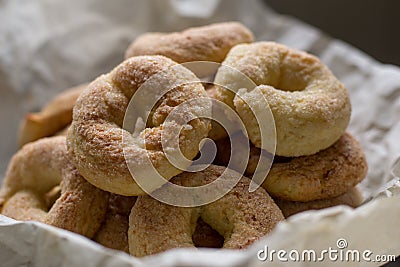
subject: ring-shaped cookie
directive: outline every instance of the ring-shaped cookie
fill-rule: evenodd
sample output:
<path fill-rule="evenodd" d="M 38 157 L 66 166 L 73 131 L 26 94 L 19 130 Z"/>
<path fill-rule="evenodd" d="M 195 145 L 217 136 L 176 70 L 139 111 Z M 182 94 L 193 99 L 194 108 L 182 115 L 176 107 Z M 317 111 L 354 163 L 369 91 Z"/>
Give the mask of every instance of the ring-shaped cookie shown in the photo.
<path fill-rule="evenodd" d="M 72 119 L 72 111 L 76 101 L 80 94 L 88 84 L 83 84 L 67 90 L 58 95 L 47 103 L 40 112 L 27 114 L 21 123 L 18 134 L 18 143 L 20 147 L 29 142 L 37 140 L 44 137 L 48 137 L 57 134 L 64 134 L 59 132 L 61 131 L 71 123 Z"/>
<path fill-rule="evenodd" d="M 109 248 L 123 251 L 129 253 L 128 239 L 129 215 L 137 197 L 128 197 L 111 194 L 110 197 L 106 216 L 100 228 L 93 238 L 93 240 Z M 222 236 L 221 236 L 207 224 L 199 218 L 195 231 L 193 234 L 193 241 L 196 247 L 212 247 L 216 248 L 221 247 L 224 240 Z"/>
<path fill-rule="evenodd" d="M 162 203 L 149 196 L 139 196 L 130 214 L 130 223 L 128 235 L 130 253 L 135 256 L 140 257 L 153 254 L 177 247 L 195 247 L 192 238 L 199 216 L 225 238 L 223 248 L 241 249 L 248 246 L 263 236 L 267 235 L 278 223 L 284 219 L 280 210 L 265 190 L 259 188 L 253 192 L 249 192 L 250 179 L 243 177 L 231 191 L 217 201 L 203 206 L 192 208 L 176 207 Z M 184 186 L 194 187 L 205 185 L 217 179 L 225 171 L 224 167 L 212 165 L 200 172 L 192 173 L 185 172 L 173 178 L 171 182 Z M 236 173 L 230 170 L 226 170 L 235 180 Z M 198 197 L 193 194 L 193 198 Z"/>
<path fill-rule="evenodd" d="M 348 191 L 364 179 L 367 173 L 367 164 L 364 152 L 357 140 L 348 133 L 345 133 L 339 140 L 330 147 L 314 155 L 291 158 L 286 162 L 273 164 L 267 177 L 264 181 L 262 185 L 271 196 L 284 200 L 307 202 L 312 200 L 325 199 L 336 197 Z"/>
<path fill-rule="evenodd" d="M 339 205 L 345 205 L 350 207 L 355 208 L 361 205 L 363 199 L 360 191 L 355 187 L 343 194 L 333 198 L 323 199 L 306 202 L 290 201 L 282 200 L 274 198 L 275 203 L 277 204 L 286 218 L 293 215 L 304 211 L 311 210 L 318 210 L 327 208 Z"/>
<path fill-rule="evenodd" d="M 127 59 L 108 74 L 101 76 L 91 83 L 80 96 L 74 108 L 73 121 L 69 130 L 67 140 L 68 148 L 79 171 L 90 183 L 106 191 L 122 195 L 129 196 L 144 194 L 140 186 L 136 183 L 127 166 L 127 160 L 130 168 L 138 170 L 143 169 L 143 162 L 149 161 L 161 176 L 168 180 L 183 171 L 170 163 L 164 153 L 162 140 L 172 139 L 171 133 L 175 128 L 179 134 L 179 147 L 183 155 L 190 160 L 198 154 L 200 141 L 207 136 L 210 126 L 209 121 L 194 115 L 190 109 L 177 115 L 176 119 L 168 123 L 167 127 L 163 124 L 166 118 L 176 107 L 185 102 L 207 97 L 206 92 L 196 76 L 192 72 L 168 58 L 161 56 L 139 56 Z M 143 113 L 151 111 L 147 121 L 143 121 L 144 115 L 133 122 L 134 134 L 122 128 L 125 117 L 133 114 L 125 114 L 129 103 L 138 88 L 143 89 L 144 83 L 147 90 L 140 90 L 142 100 L 137 106 L 133 107 L 133 113 Z M 199 106 L 191 107 L 197 111 L 211 112 L 211 107 Z M 179 116 L 183 117 L 193 115 L 194 119 L 181 125 Z M 147 100 L 156 97 L 158 101 L 156 106 L 147 107 Z M 162 185 L 157 183 L 152 190 Z M 151 185 L 152 179 L 148 176 L 148 181 Z M 164 88 L 168 89 L 167 93 L 163 94 Z"/>
<path fill-rule="evenodd" d="M 12 158 L 0 191 L 0 204 L 2 214 L 18 220 L 34 220 L 71 231 L 91 238 L 99 228 L 104 218 L 109 194 L 91 185 L 80 175 L 72 163 L 67 152 L 65 137 L 53 137 L 39 140 L 26 145 Z M 44 195 L 61 182 L 61 195 L 48 211 Z"/>
<path fill-rule="evenodd" d="M 255 93 L 254 86 L 245 80 L 238 79 L 232 69 L 236 69 L 248 76 L 257 86 L 267 99 L 275 120 L 277 142 L 276 155 L 290 157 L 309 155 L 313 154 L 332 145 L 344 132 L 350 119 L 351 107 L 348 93 L 343 85 L 319 59 L 309 54 L 289 48 L 283 45 L 271 42 L 259 42 L 250 44 L 241 44 L 232 48 L 216 74 L 215 83 L 221 86 L 217 87 L 215 97 L 236 109 L 246 126 L 250 140 L 257 147 L 261 147 L 261 137 L 255 116 L 251 111 L 248 103 L 256 106 L 260 99 Z M 225 89 L 222 86 L 233 89 L 234 93 Z"/>
<path fill-rule="evenodd" d="M 240 23 L 236 22 L 227 22 L 223 23 L 217 23 L 200 27 L 189 28 L 181 32 L 165 33 L 147 33 L 140 36 L 130 45 L 125 54 L 125 58 L 141 55 L 163 55 L 179 63 L 198 61 L 210 61 L 219 63 L 223 61 L 231 48 L 240 43 L 249 43 L 254 40 L 254 36 L 250 30 Z M 212 121 L 212 128 L 210 131 L 210 138 L 216 140 L 227 136 L 226 132 L 219 124 Z M 206 76 L 213 76 L 216 71 L 212 68 L 200 70 Z"/>
<path fill-rule="evenodd" d="M 238 44 L 252 42 L 254 38 L 250 30 L 240 23 L 236 22 L 226 22 L 213 24 L 206 26 L 190 28 L 181 32 L 165 33 L 147 33 L 140 36 L 130 45 L 125 54 L 125 58 L 141 55 L 163 55 L 179 63 L 195 61 L 203 61 L 222 62 L 229 51 L 232 47 Z"/>

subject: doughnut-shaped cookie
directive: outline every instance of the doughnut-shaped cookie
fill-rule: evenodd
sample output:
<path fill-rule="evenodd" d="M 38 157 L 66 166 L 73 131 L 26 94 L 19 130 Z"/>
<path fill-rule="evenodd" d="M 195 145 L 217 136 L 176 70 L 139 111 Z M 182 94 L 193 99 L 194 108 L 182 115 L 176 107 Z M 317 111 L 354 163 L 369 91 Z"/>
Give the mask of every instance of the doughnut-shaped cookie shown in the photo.
<path fill-rule="evenodd" d="M 197 221 L 199 217 L 222 235 L 225 240 L 222 248 L 240 249 L 244 248 L 271 232 L 278 222 L 284 219 L 280 210 L 262 187 L 251 193 L 249 191 L 250 178 L 242 177 L 231 191 L 215 202 L 195 208 L 186 208 L 171 206 L 160 202 L 149 196 L 139 196 L 130 214 L 130 223 L 128 235 L 130 253 L 135 256 L 140 257 L 153 254 L 174 248 L 183 247 L 194 247 L 192 236 L 195 230 Z M 200 172 L 192 173 L 185 172 L 173 178 L 170 182 L 187 187 L 203 186 L 217 179 L 226 169 L 222 167 L 212 165 Z M 234 177 L 238 174 L 233 171 L 227 169 L 228 175 Z"/>
<path fill-rule="evenodd" d="M 252 32 L 242 24 L 237 22 L 228 22 L 226 23 L 220 23 L 212 24 L 207 26 L 191 28 L 185 30 L 181 32 L 165 33 L 147 33 L 140 36 L 130 45 L 125 54 L 125 58 L 141 55 L 163 55 L 179 63 L 194 61 L 205 61 L 222 62 L 229 51 L 232 47 L 238 44 L 252 42 L 254 38 Z"/>
<path fill-rule="evenodd" d="M 280 156 L 293 157 L 314 154 L 332 145 L 344 132 L 350 119 L 351 107 L 348 93 L 342 83 L 336 79 L 329 69 L 317 58 L 307 53 L 291 49 L 283 45 L 270 42 L 259 42 L 250 44 L 241 44 L 233 47 L 222 64 L 230 67 L 220 67 L 215 78 L 215 83 L 234 90 L 233 92 L 218 85 L 216 92 L 216 98 L 235 108 L 245 125 L 251 142 L 257 147 L 261 147 L 261 139 L 258 122 L 251 111 L 250 106 L 261 108 L 260 92 L 268 102 L 275 120 L 277 144 L 275 153 Z M 235 74 L 238 70 L 247 76 L 257 85 L 257 91 L 249 82 L 242 79 L 237 79 Z M 239 92 L 236 96 L 234 92 Z"/>
<path fill-rule="evenodd" d="M 109 203 L 106 216 L 99 230 L 96 234 L 93 240 L 101 244 L 106 247 L 113 249 L 120 250 L 129 253 L 128 243 L 128 239 L 129 215 L 132 208 L 136 200 L 136 197 L 128 197 L 111 194 L 110 196 Z"/>
<path fill-rule="evenodd" d="M 355 208 L 361 205 L 363 199 L 361 194 L 359 190 L 355 187 L 343 194 L 336 197 L 325 199 L 317 200 L 306 202 L 290 201 L 282 200 L 275 198 L 274 201 L 279 207 L 286 218 L 292 215 L 308 210 L 316 210 L 323 209 L 339 205 L 346 205 Z"/>
<path fill-rule="evenodd" d="M 132 207 L 136 201 L 136 197 L 128 197 L 111 194 L 110 197 L 106 216 L 100 228 L 93 238 L 93 240 L 109 248 L 123 251 L 129 254 L 128 239 L 129 217 Z M 193 234 L 193 241 L 196 247 L 210 247 L 217 248 L 222 246 L 224 240 L 222 236 L 221 236 L 207 224 L 199 218 L 195 231 Z"/>
<path fill-rule="evenodd" d="M 317 199 L 329 199 L 342 194 L 361 181 L 366 176 L 367 166 L 365 156 L 362 149 L 356 140 L 349 133 L 345 133 L 335 144 L 328 148 L 313 155 L 291 158 L 275 156 L 273 164 L 263 186 L 276 199 L 282 198 L 290 201 L 290 199 L 296 201 L 311 201 Z M 216 141 L 217 151 L 216 157 L 213 163 L 222 166 L 227 166 L 230 159 L 230 142 L 229 137 Z M 253 175 L 258 163 L 261 152 L 262 150 L 250 144 L 249 158 L 244 174 L 249 177 Z M 232 135 L 233 142 L 235 142 L 236 135 Z M 236 133 L 240 135 L 243 133 Z"/>
<path fill-rule="evenodd" d="M 332 198 L 343 194 L 352 188 L 365 178 L 367 171 L 367 165 L 364 153 L 359 143 L 349 133 L 345 133 L 339 140 L 330 147 L 314 155 L 291 158 L 290 161 L 283 163 L 274 163 L 267 177 L 262 185 L 271 196 L 284 200 L 297 201 L 305 202 L 314 200 Z"/>
<path fill-rule="evenodd" d="M 65 137 L 53 137 L 44 139 L 25 145 L 11 160 L 0 193 L 0 204 L 2 214 L 18 220 L 35 220 L 80 234 L 90 238 L 95 234 L 104 218 L 108 200 L 108 193 L 96 188 L 86 181 L 76 170 L 69 157 L 66 147 Z M 44 196 L 47 192 L 61 182 L 61 195 L 48 210 Z"/>
<path fill-rule="evenodd" d="M 135 181 L 130 173 L 124 155 L 128 155 L 130 167 L 138 169 L 143 168 L 142 163 L 149 158 L 157 170 L 166 180 L 182 172 L 168 161 L 161 145 L 161 136 L 167 140 L 174 138 L 168 131 L 164 131 L 165 127 L 164 122 L 169 113 L 177 106 L 190 100 L 207 97 L 205 90 L 194 74 L 184 67 L 163 56 L 140 56 L 127 59 L 108 74 L 101 76 L 91 83 L 80 96 L 74 108 L 73 120 L 67 138 L 68 148 L 79 171 L 90 183 L 106 191 L 122 195 L 131 196 L 145 193 Z M 153 80 L 150 95 L 157 95 L 159 88 L 173 89 L 160 98 L 158 105 L 152 111 L 144 129 L 136 137 L 122 128 L 124 115 L 130 100 L 138 88 L 155 74 L 157 78 Z M 169 129 L 180 129 L 179 144 L 183 155 L 188 159 L 193 159 L 199 151 L 199 142 L 207 136 L 210 126 L 208 119 L 198 118 L 182 124 L 177 120 L 169 122 Z M 194 112 L 189 108 L 177 115 L 185 118 Z M 211 112 L 211 107 L 199 106 L 194 107 L 198 111 Z M 174 88 L 167 88 L 172 84 L 181 85 Z M 139 112 L 142 107 L 138 107 Z"/>
<path fill-rule="evenodd" d="M 71 123 L 72 119 L 72 111 L 76 101 L 82 91 L 83 91 L 87 84 L 83 84 L 67 90 L 58 95 L 44 106 L 40 112 L 34 113 L 27 113 L 20 125 L 18 136 L 18 143 L 20 147 L 29 142 L 37 140 L 44 137 L 48 137 L 56 134 L 61 131 Z"/>

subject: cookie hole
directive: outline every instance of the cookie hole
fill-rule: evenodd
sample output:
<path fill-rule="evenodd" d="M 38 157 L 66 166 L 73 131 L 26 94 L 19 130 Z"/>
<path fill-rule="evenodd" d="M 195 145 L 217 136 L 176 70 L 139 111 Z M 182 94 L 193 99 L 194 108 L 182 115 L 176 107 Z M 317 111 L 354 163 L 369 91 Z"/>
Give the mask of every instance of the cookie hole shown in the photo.
<path fill-rule="evenodd" d="M 323 179 L 326 180 L 330 177 L 332 171 L 333 170 L 329 169 L 323 174 Z"/>
<path fill-rule="evenodd" d="M 306 89 L 308 82 L 310 69 L 313 63 L 313 60 L 308 58 L 304 58 L 298 55 L 294 54 L 289 54 L 291 55 L 286 54 L 282 59 L 279 77 L 278 82 L 275 88 L 284 91 L 288 91 L 292 92 L 297 91 L 302 91 Z M 299 62 L 300 60 L 301 64 Z"/>
<path fill-rule="evenodd" d="M 199 248 L 203 247 L 208 248 L 222 248 L 224 241 L 224 237 L 222 236 L 208 224 L 205 222 L 200 218 L 197 221 L 196 227 L 195 231 L 192 236 L 192 240 L 195 246 Z"/>
<path fill-rule="evenodd" d="M 168 115 L 173 109 L 175 107 L 179 105 L 183 100 L 178 98 L 181 90 L 182 92 L 182 86 L 178 86 L 169 90 L 163 95 L 158 99 L 152 108 L 146 122 L 146 128 L 156 127 L 162 124 L 165 120 Z"/>
<path fill-rule="evenodd" d="M 61 197 L 61 188 L 59 185 L 54 187 L 51 190 L 44 194 L 43 198 L 46 206 L 48 211 L 49 210 L 50 210 L 54 204 L 57 200 L 57 199 Z"/>
<path fill-rule="evenodd" d="M 290 72 L 286 73 L 283 73 L 281 78 L 278 84 L 275 88 L 282 91 L 290 91 L 288 92 L 302 91 L 306 89 L 307 84 L 303 79 L 302 77 L 298 77 L 300 76 L 294 72 Z"/>
<path fill-rule="evenodd" d="M 273 163 L 288 163 L 293 160 L 293 157 L 289 157 L 279 156 L 275 155 L 274 158 Z"/>
<path fill-rule="evenodd" d="M 155 104 L 150 113 L 147 119 L 146 124 L 146 128 L 149 128 L 154 127 L 159 125 L 155 125 L 154 121 L 153 123 L 153 118 L 159 107 L 162 103 L 163 102 L 163 98 L 160 98 Z"/>
<path fill-rule="evenodd" d="M 203 86 L 206 91 L 211 90 L 213 90 L 214 86 L 215 85 L 211 82 L 205 81 L 203 81 L 201 82 Z M 208 91 L 207 93 L 209 93 Z"/>

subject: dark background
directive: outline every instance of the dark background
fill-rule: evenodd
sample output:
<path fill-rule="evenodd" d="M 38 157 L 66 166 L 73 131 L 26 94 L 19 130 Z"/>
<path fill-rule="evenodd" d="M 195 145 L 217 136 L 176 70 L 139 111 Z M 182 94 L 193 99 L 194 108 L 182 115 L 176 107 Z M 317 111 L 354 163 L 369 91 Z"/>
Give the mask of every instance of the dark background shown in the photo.
<path fill-rule="evenodd" d="M 342 40 L 349 43 L 370 55 L 381 62 L 400 65 L 400 0 L 302 0 L 264 0 L 267 4 L 279 13 L 291 15 L 296 17 L 309 24 L 313 25 L 322 30 L 331 36 Z"/>

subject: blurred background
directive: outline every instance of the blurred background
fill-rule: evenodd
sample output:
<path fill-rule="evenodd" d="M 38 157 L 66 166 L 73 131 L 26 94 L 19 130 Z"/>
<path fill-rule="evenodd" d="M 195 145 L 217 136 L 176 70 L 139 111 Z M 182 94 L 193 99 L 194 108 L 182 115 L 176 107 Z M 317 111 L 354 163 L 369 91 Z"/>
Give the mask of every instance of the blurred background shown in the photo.
<path fill-rule="evenodd" d="M 316 0 L 265 0 L 263 1 L 279 13 L 291 15 L 296 17 L 305 22 L 317 27 L 328 34 L 335 38 L 341 39 L 365 52 L 381 62 L 400 65 L 400 36 L 399 32 L 400 20 L 399 16 L 400 6 L 400 1 L 396 0 L 354 0 L 350 1 L 342 0 L 326 0 L 322 1 Z"/>

